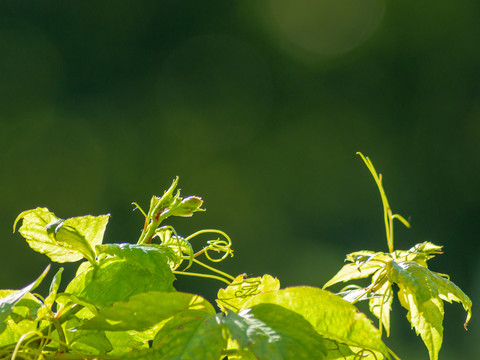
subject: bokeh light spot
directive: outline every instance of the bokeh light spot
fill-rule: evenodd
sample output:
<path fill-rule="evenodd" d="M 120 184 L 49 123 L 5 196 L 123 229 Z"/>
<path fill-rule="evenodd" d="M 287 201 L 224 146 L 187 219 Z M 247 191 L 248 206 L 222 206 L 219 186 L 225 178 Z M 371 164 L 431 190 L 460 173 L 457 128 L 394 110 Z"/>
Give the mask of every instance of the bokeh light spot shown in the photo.
<path fill-rule="evenodd" d="M 296 45 L 310 52 L 325 55 L 334 55 L 346 52 L 358 46 L 372 34 L 383 16 L 385 9 L 385 4 L 383 0 L 298 0 L 294 1 L 286 0 L 271 0 L 270 5 L 273 16 L 280 32 Z"/>

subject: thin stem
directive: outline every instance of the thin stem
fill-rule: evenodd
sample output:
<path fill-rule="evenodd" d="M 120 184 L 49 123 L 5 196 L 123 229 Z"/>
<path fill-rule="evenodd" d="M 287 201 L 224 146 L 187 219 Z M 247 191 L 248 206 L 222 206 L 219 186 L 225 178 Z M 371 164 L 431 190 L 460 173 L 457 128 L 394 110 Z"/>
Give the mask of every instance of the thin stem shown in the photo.
<path fill-rule="evenodd" d="M 223 276 L 232 280 L 232 281 L 236 278 L 224 272 L 210 266 L 196 259 L 192 259 L 193 262 L 197 263 L 197 264 L 206 268 Z"/>
<path fill-rule="evenodd" d="M 391 355 L 393 356 L 395 360 L 401 360 L 391 349 L 386 346 L 387 350 L 390 354 Z"/>
<path fill-rule="evenodd" d="M 192 272 L 176 271 L 171 271 L 175 274 L 185 275 L 197 277 L 208 278 L 215 279 L 223 282 L 229 285 L 230 283 L 231 282 L 227 280 L 218 276 L 206 274 L 196 273 Z"/>
<path fill-rule="evenodd" d="M 382 179 L 382 175 L 377 173 L 370 159 L 359 152 L 356 153 L 361 156 L 362 159 L 371 173 L 376 183 L 379 190 L 382 201 L 383 208 L 384 212 L 384 219 L 388 248 L 390 253 L 394 253 L 394 240 L 393 223 L 394 219 L 398 219 L 400 221 L 409 229 L 410 225 L 408 221 L 400 215 L 393 213 L 390 207 L 385 191 L 383 187 Z"/>
<path fill-rule="evenodd" d="M 54 325 L 57 332 L 59 338 L 59 342 L 60 346 L 59 351 L 65 351 L 67 348 L 66 343 L 67 345 L 67 340 L 65 336 L 65 334 L 60 323 L 59 319 L 53 318 L 52 317 L 52 322 Z"/>
<path fill-rule="evenodd" d="M 201 234 L 206 233 L 218 233 L 225 237 L 228 241 L 229 244 L 231 244 L 231 241 L 228 235 L 222 231 L 221 230 L 213 229 L 205 229 L 198 231 L 190 235 L 186 238 L 184 239 L 187 241 L 191 241 L 189 240 Z"/>

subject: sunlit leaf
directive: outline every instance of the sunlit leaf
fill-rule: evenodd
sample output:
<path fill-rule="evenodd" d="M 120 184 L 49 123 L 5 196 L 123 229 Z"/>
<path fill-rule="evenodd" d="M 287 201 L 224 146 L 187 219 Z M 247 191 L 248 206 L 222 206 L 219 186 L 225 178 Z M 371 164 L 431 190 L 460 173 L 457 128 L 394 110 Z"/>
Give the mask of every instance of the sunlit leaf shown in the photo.
<path fill-rule="evenodd" d="M 319 288 L 303 286 L 301 287 L 292 287 L 273 292 L 267 292 L 253 297 L 242 306 L 243 309 L 264 303 L 276 304 L 284 307 L 301 315 L 312 324 L 315 330 L 325 338 L 349 345 L 373 350 L 382 353 L 385 357 L 390 358 L 387 349 L 381 339 L 379 330 L 374 327 L 369 319 L 353 305 L 345 301 L 341 297 Z"/>
<path fill-rule="evenodd" d="M 226 347 L 226 341 L 223 335 L 223 331 L 222 327 L 219 323 L 218 315 L 213 315 L 197 310 L 189 310 L 177 314 L 162 327 L 155 338 L 151 349 L 133 351 L 125 356 L 124 359 L 133 360 L 147 360 L 151 359 L 174 360 L 181 359 L 204 360 L 219 360 L 221 357 L 221 351 Z"/>
<path fill-rule="evenodd" d="M 61 280 L 61 276 L 63 272 L 64 268 L 63 267 L 58 270 L 53 279 L 50 286 L 49 293 L 47 297 L 44 302 L 47 307 L 51 308 L 55 300 L 60 284 Z"/>
<path fill-rule="evenodd" d="M 162 257 L 160 253 L 154 252 L 146 252 L 138 251 L 128 261 L 121 257 L 108 257 L 99 261 L 97 266 L 88 266 L 70 282 L 65 291 L 85 299 L 99 307 L 103 307 L 108 306 L 117 301 L 125 301 L 133 295 L 149 291 L 175 291 L 172 285 L 174 278 L 166 259 Z M 153 254 L 159 261 L 155 263 L 148 257 Z M 127 250 L 127 254 L 133 254 Z"/>
<path fill-rule="evenodd" d="M 103 355 L 109 352 L 113 349 L 112 345 L 106 335 L 104 331 L 99 331 L 93 330 L 87 331 L 78 328 L 83 324 L 83 320 L 73 317 L 63 325 L 69 346 L 85 355 Z"/>
<path fill-rule="evenodd" d="M 105 331 L 106 335 L 112 346 L 113 350 L 108 353 L 109 356 L 116 356 L 121 357 L 127 353 L 131 352 L 133 350 L 144 349 L 149 347 L 148 343 L 141 338 L 137 336 L 135 332 L 117 331 L 109 332 L 111 331 Z"/>
<path fill-rule="evenodd" d="M 4 297 L 0 298 L 0 333 L 5 330 L 6 326 L 4 321 L 12 312 L 15 307 L 15 305 L 40 284 L 50 269 L 50 264 L 36 280 L 20 290 L 9 294 Z"/>
<path fill-rule="evenodd" d="M 407 251 L 395 250 L 395 257 L 397 262 L 404 261 L 414 261 L 427 268 L 427 261 L 432 258 L 439 254 L 443 254 L 442 247 L 434 244 L 430 242 L 424 242 L 415 245 Z"/>
<path fill-rule="evenodd" d="M 41 308 L 42 304 L 37 298 L 30 293 L 26 293 L 21 300 L 16 303 L 15 306 L 7 317 L 3 319 L 2 324 L 4 329 L 0 334 L 0 347 L 2 347 L 15 344 L 20 338 L 24 334 L 37 329 L 37 323 L 35 320 L 39 309 Z M 0 300 L 10 296 L 14 296 L 18 294 L 18 290 L 0 290 Z"/>
<path fill-rule="evenodd" d="M 338 273 L 323 286 L 324 289 L 340 282 L 345 282 L 357 279 L 365 278 L 376 272 L 379 268 L 384 266 L 387 261 L 391 260 L 390 256 L 380 252 L 362 251 L 347 254 L 346 261 L 351 262 L 343 266 Z"/>
<path fill-rule="evenodd" d="M 391 288 L 391 282 L 385 281 L 382 286 L 375 291 L 376 296 L 372 297 L 369 301 L 369 308 L 372 313 L 380 320 L 382 326 L 385 328 L 387 336 L 388 338 L 390 335 L 390 317 L 391 307 L 393 299 L 393 292 Z M 385 271 L 377 271 L 372 278 L 372 284 L 374 284 L 383 276 L 385 276 Z"/>
<path fill-rule="evenodd" d="M 329 287 L 337 283 L 342 282 L 346 282 L 351 280 L 365 278 L 369 276 L 379 269 L 379 265 L 374 263 L 361 266 L 354 264 L 349 263 L 343 266 L 337 274 L 326 283 L 323 287 L 324 289 Z"/>
<path fill-rule="evenodd" d="M 94 329 L 116 331 L 133 330 L 142 331 L 147 329 L 161 321 L 169 318 L 177 313 L 188 310 L 194 310 L 203 311 L 209 314 L 215 314 L 215 310 L 210 303 L 200 296 L 196 295 L 179 292 L 166 292 L 150 291 L 152 292 L 143 293 L 132 296 L 128 301 L 115 303 L 110 307 L 101 309 L 97 315 L 85 324 L 84 329 Z"/>
<path fill-rule="evenodd" d="M 168 265 L 169 257 L 173 255 L 170 248 L 159 245 L 152 244 L 144 245 L 125 243 L 120 244 L 112 244 L 98 245 L 96 248 L 97 253 L 107 255 L 113 256 L 118 259 L 122 259 L 127 261 L 132 264 L 135 264 L 149 271 L 153 274 L 163 277 L 169 276 L 173 280 L 173 276 Z"/>
<path fill-rule="evenodd" d="M 393 261 L 387 265 L 387 273 L 390 281 L 395 282 L 399 287 L 399 298 L 401 303 L 408 311 L 407 317 L 416 331 L 421 337 L 428 349 L 431 360 L 436 360 L 443 341 L 443 320 L 444 312 L 442 299 L 450 302 L 455 301 L 462 303 L 467 312 L 467 323 L 471 316 L 471 301 L 453 282 L 434 273 L 415 262 L 406 261 L 398 263 Z"/>
<path fill-rule="evenodd" d="M 259 304 L 248 309 L 242 310 L 237 314 L 231 310 L 221 321 L 226 325 L 232 338 L 239 344 L 242 349 L 248 349 L 259 359 L 280 360 L 293 359 L 304 360 L 316 359 L 320 360 L 324 359 L 327 351 L 322 337 L 317 333 L 310 323 L 298 314 L 278 305 L 270 304 Z"/>
<path fill-rule="evenodd" d="M 18 221 L 22 220 L 22 224 L 19 229 L 20 234 L 25 238 L 31 248 L 38 252 L 45 254 L 53 261 L 62 263 L 65 262 L 74 262 L 86 257 L 91 261 L 96 257 L 93 249 L 95 245 L 101 244 L 106 225 L 108 221 L 108 215 L 95 216 L 87 216 L 71 218 L 64 221 L 58 218 L 46 208 L 37 208 L 20 213 L 14 224 L 14 230 Z"/>
<path fill-rule="evenodd" d="M 222 288 L 218 291 L 216 303 L 222 311 L 226 311 L 227 308 L 232 310 L 237 311 L 241 308 L 242 304 L 252 297 L 261 293 L 268 291 L 275 291 L 280 289 L 280 283 L 278 279 L 267 274 L 262 277 L 248 278 L 243 274 L 236 277 L 226 288 Z"/>

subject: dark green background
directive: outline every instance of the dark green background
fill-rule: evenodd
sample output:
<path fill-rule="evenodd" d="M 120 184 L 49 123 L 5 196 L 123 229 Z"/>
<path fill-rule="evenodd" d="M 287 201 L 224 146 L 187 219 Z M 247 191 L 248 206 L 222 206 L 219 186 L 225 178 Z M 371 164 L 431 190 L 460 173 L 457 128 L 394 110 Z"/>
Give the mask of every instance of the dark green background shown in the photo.
<path fill-rule="evenodd" d="M 427 240 L 445 246 L 445 254 L 431 261 L 431 269 L 445 273 L 472 297 L 475 305 L 480 299 L 480 279 L 478 227 L 480 211 L 480 2 L 473 0 L 435 2 L 366 0 L 174 1 L 1 1 L 0 10 L 0 229 L 2 237 L 0 288 L 20 288 L 34 279 L 48 262 L 47 257 L 32 252 L 18 234 L 11 235 L 12 222 L 20 211 L 44 205 L 61 217 L 112 213 L 106 242 L 136 241 L 144 219 L 130 204 L 133 200 L 146 207 L 152 194 L 161 195 L 178 174 L 183 195 L 201 195 L 208 212 L 172 221 L 179 233 L 186 235 L 201 228 L 220 228 L 231 235 L 236 256 L 221 267 L 230 273 L 271 274 L 279 278 L 284 286 L 299 284 L 322 286 L 342 265 L 345 253 L 361 249 L 386 250 L 381 203 L 373 180 L 355 151 L 361 151 L 371 157 L 378 171 L 384 173 L 384 183 L 393 210 L 412 220 L 410 231 L 396 225 L 396 245 L 400 250 Z M 464 313 L 460 305 L 446 305 L 445 343 L 440 359 L 477 358 L 479 333 L 475 311 L 469 332 L 463 330 Z M 387 342 L 403 359 L 427 359 L 427 352 L 405 319 L 405 311 L 396 304 L 392 338 Z M 213 298 L 221 283 L 180 278 L 177 287 Z"/>

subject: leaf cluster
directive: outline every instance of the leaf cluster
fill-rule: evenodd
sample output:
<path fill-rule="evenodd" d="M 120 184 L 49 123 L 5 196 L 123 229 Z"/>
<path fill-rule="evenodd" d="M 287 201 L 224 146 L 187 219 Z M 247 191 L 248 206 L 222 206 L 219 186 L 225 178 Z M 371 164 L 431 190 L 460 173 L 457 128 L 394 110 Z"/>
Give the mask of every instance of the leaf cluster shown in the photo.
<path fill-rule="evenodd" d="M 407 319 L 426 345 L 431 360 L 436 360 L 443 341 L 443 324 L 444 312 L 443 301 L 461 303 L 467 312 L 467 317 L 464 325 L 465 330 L 471 317 L 472 302 L 466 294 L 445 275 L 431 271 L 427 265 L 427 261 L 437 255 L 442 253 L 442 246 L 438 246 L 430 242 L 419 243 L 407 250 L 394 250 L 393 235 L 393 219 L 399 219 L 406 227 L 411 226 L 403 217 L 397 214 L 393 214 L 386 197 L 382 182 L 382 177 L 378 174 L 369 159 L 360 154 L 373 176 L 379 189 L 384 209 L 385 225 L 389 252 L 360 251 L 348 254 L 346 258 L 347 264 L 343 266 L 337 274 L 324 285 L 324 289 L 338 283 L 371 277 L 370 285 L 365 287 L 350 285 L 342 289 L 339 294 L 346 300 L 352 303 L 367 300 L 369 304 L 369 309 L 374 316 L 379 319 L 379 330 L 385 329 L 387 336 L 390 336 L 390 315 L 394 294 L 394 284 L 398 289 L 397 295 L 401 305 L 408 311 Z"/>
<path fill-rule="evenodd" d="M 218 269 L 215 264 L 233 255 L 230 237 L 220 230 L 208 229 L 183 237 L 163 221 L 172 216 L 188 217 L 202 210 L 203 200 L 198 196 L 180 197 L 177 177 L 161 197 L 152 196 L 148 213 L 134 203 L 145 219 L 140 237 L 136 243 L 103 243 L 109 215 L 75 217 L 62 219 L 46 208 L 38 208 L 22 212 L 15 221 L 14 232 L 20 222 L 19 232 L 33 250 L 46 255 L 55 263 L 80 262 L 75 277 L 66 283 L 62 283 L 62 267 L 53 277 L 48 295 L 43 297 L 33 291 L 46 278 L 50 265 L 34 282 L 19 290 L 0 290 L 0 359 L 196 359 L 200 360 L 239 359 L 243 360 L 262 359 L 321 359 L 369 360 L 398 358 L 382 341 L 382 329 L 390 333 L 390 312 L 393 295 L 392 285 L 397 283 L 400 302 L 409 310 L 408 318 L 427 345 L 432 359 L 436 359 L 442 338 L 443 301 L 459 301 L 471 316 L 471 302 L 463 292 L 443 275 L 432 272 L 426 266 L 427 260 L 441 252 L 441 247 L 428 243 L 419 244 L 406 251 L 393 251 L 393 231 L 386 230 L 392 250 L 388 253 L 361 251 L 347 255 L 348 263 L 322 288 L 303 286 L 281 288 L 279 280 L 269 275 L 248 278 L 245 274 L 234 277 Z M 216 279 L 227 285 L 217 291 L 216 307 L 200 295 L 175 291 L 174 280 L 181 275 Z M 337 283 L 372 276 L 372 281 L 369 287 L 348 287 L 336 295 L 325 288 Z M 381 321 L 378 329 L 353 304 L 368 299 L 372 313 Z M 214 234 L 198 251 L 194 250 L 195 240 Z M 386 224 L 391 224 L 393 214 L 386 210 Z"/>

